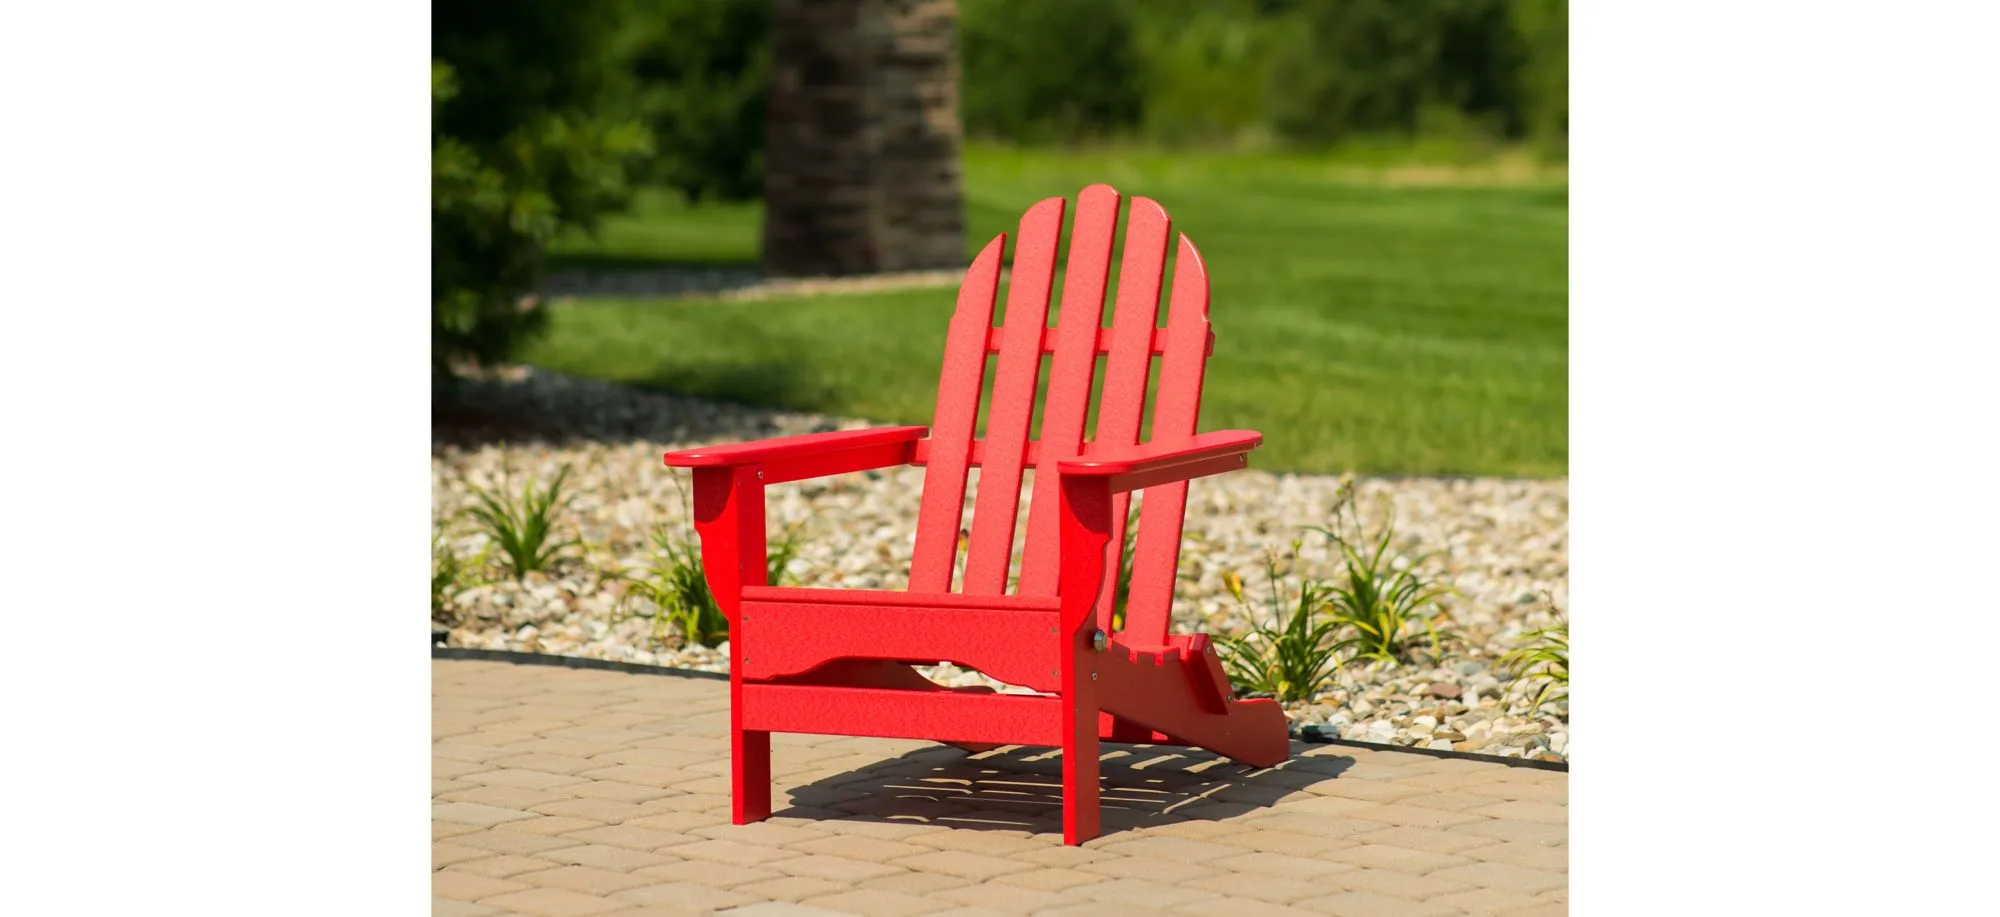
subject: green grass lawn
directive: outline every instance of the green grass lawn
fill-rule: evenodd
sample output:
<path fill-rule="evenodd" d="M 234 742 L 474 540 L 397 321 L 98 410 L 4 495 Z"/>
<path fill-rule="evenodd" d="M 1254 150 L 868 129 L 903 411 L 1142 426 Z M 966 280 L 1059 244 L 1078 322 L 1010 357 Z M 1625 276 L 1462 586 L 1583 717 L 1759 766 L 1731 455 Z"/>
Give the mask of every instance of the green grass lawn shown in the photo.
<path fill-rule="evenodd" d="M 1252 465 L 1277 471 L 1564 476 L 1567 458 L 1567 190 L 1565 185 L 1395 187 L 1354 180 L 1341 162 L 1287 155 L 1016 152 L 974 148 L 966 156 L 970 256 L 1035 201 L 1106 180 L 1128 196 L 1155 197 L 1200 248 L 1210 272 L 1216 348 L 1204 392 L 1202 429 L 1253 428 L 1267 436 Z M 953 292 L 942 289 L 735 303 L 586 299 L 557 307 L 549 336 L 529 351 L 528 361 L 560 371 L 752 404 L 777 405 L 896 423 L 928 423 Z M 609 224 L 596 240 L 570 238 L 557 251 L 557 264 L 755 263 L 759 213 L 755 204 L 687 208 L 660 194 L 645 199 L 634 217 Z"/>

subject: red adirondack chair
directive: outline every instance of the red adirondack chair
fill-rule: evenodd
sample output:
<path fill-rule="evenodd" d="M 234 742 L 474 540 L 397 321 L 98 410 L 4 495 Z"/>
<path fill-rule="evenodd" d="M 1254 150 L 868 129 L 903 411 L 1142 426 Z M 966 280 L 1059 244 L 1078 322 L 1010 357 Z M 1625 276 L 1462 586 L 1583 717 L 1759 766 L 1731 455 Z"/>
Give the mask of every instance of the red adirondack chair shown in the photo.
<path fill-rule="evenodd" d="M 1100 327 L 1121 195 L 1102 183 L 1081 191 L 1057 327 L 1046 324 L 1066 200 L 1054 197 L 1032 206 L 1021 220 L 1004 326 L 993 322 L 1005 234 L 988 243 L 966 272 L 946 341 L 934 425 L 831 432 L 667 453 L 667 466 L 694 468 L 694 512 L 708 583 L 730 625 L 733 821 L 759 821 L 771 813 L 770 734 L 781 732 L 932 739 L 975 749 L 1004 744 L 1061 747 L 1064 843 L 1077 845 L 1099 834 L 1099 741 L 1199 746 L 1253 766 L 1274 766 L 1289 755 L 1286 719 L 1274 700 L 1237 700 L 1206 636 L 1167 634 L 1189 479 L 1243 468 L 1262 436 L 1250 431 L 1195 432 L 1205 364 L 1212 349 L 1206 272 L 1195 246 L 1182 235 L 1167 323 L 1155 327 L 1171 223 L 1157 202 L 1141 197 L 1131 203 L 1113 323 Z M 766 485 L 904 464 L 927 465 L 908 591 L 779 588 L 766 584 Z M 1130 491 L 1145 489 L 1123 629 L 1112 634 L 1113 592 Z M 910 667 L 948 661 L 1040 693 L 1029 696 L 936 685 Z M 1037 468 L 1017 589 L 1006 593 L 1023 468 Z M 981 467 L 962 582 L 952 591 L 968 468 Z M 988 354 L 999 355 L 985 439 L 973 438 Z M 1150 442 L 1138 443 L 1150 365 L 1157 356 L 1161 366 Z M 1027 440 L 1043 357 L 1052 357 L 1039 442 Z M 1095 440 L 1082 439 L 1098 359 L 1106 366 Z"/>

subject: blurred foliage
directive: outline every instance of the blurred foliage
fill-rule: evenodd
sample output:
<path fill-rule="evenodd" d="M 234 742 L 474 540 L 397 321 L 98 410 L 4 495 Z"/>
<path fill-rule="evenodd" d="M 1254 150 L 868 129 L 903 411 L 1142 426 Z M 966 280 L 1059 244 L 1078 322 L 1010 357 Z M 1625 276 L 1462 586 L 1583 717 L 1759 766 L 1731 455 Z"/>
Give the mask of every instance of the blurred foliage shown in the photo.
<path fill-rule="evenodd" d="M 1520 135 L 1520 46 L 1507 12 L 1508 0 L 1302 0 L 1293 12 L 1302 27 L 1274 61 L 1269 113 L 1272 127 L 1285 138 L 1312 143 L 1335 142 L 1357 134 L 1474 134 L 1508 138 Z"/>
<path fill-rule="evenodd" d="M 1121 133 L 1137 125 L 1143 109 L 1145 81 L 1132 15 L 1126 3 L 1061 0 L 960 0 L 961 109 L 967 135 L 1030 143 L 1045 142 Z"/>
<path fill-rule="evenodd" d="M 656 154 L 641 173 L 646 183 L 678 191 L 692 204 L 704 199 L 745 200 L 761 196 L 771 5 L 770 0 L 637 0 L 621 46 L 637 85 L 635 105 L 654 136 Z"/>
<path fill-rule="evenodd" d="M 1545 151 L 1561 154 L 1567 127 L 1567 0 L 1109 0 L 1076 4 L 1059 0 L 962 0 L 963 105 L 969 135 L 1027 144 L 1113 137 L 1174 146 L 1232 146 L 1270 141 L 1309 147 L 1394 138 L 1440 138 L 1473 143 L 1535 139 Z"/>
<path fill-rule="evenodd" d="M 960 0 L 961 110 L 969 136 L 1020 144 L 1137 141 L 1172 147 L 1281 144 L 1310 148 L 1444 138 L 1458 146 L 1531 140 L 1547 155 L 1565 155 L 1567 125 L 1567 1 L 1547 0 Z M 601 217 L 627 208 L 635 186 L 673 188 L 689 203 L 759 196 L 772 9 L 770 0 L 440 0 L 432 5 L 433 370 L 507 360 L 546 323 L 533 293 L 551 239 L 592 234 Z"/>
<path fill-rule="evenodd" d="M 1523 115 L 1528 133 L 1545 152 L 1554 156 L 1565 156 L 1567 151 L 1568 111 L 1567 63 L 1568 59 L 1567 0 L 1514 0 L 1509 4 L 1515 31 L 1523 42 L 1525 56 L 1521 73 Z"/>
<path fill-rule="evenodd" d="M 1149 141 L 1170 145 L 1218 145 L 1267 135 L 1265 93 L 1270 89 L 1270 61 L 1292 26 L 1289 18 L 1275 15 L 1254 0 L 1162 0 L 1156 4 L 1136 4 L 1139 49 L 1145 72 L 1144 108 L 1141 134 Z"/>
<path fill-rule="evenodd" d="M 652 150 L 647 130 L 630 112 L 631 75 L 610 51 L 629 4 L 617 0 L 499 3 L 440 0 L 432 5 L 432 238 L 433 258 L 432 371 L 447 374 L 458 361 L 488 364 L 505 359 L 546 324 L 539 304 L 525 297 L 536 287 L 543 247 L 565 226 L 588 227 L 628 201 L 631 168 Z"/>

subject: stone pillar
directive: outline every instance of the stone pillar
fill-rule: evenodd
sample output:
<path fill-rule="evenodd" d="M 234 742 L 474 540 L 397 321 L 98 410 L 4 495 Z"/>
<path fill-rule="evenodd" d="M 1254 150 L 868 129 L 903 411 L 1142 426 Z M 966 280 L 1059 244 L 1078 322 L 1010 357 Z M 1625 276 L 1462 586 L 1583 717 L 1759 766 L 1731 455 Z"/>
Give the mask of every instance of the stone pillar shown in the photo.
<path fill-rule="evenodd" d="M 965 253 L 955 0 L 774 0 L 766 137 L 763 259 L 766 272 L 778 276 L 843 275 L 964 266 Z"/>

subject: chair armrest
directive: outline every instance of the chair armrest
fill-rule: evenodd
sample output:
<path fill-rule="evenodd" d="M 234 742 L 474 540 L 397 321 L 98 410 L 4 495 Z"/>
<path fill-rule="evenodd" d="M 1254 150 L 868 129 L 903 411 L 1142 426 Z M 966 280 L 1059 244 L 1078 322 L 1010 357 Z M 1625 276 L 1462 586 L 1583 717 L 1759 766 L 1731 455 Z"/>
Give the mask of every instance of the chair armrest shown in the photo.
<path fill-rule="evenodd" d="M 1095 450 L 1078 457 L 1058 462 L 1059 473 L 1066 478 L 1096 477 L 1110 479 L 1112 492 L 1130 490 L 1233 470 L 1247 466 L 1247 453 L 1261 445 L 1262 435 L 1256 431 L 1227 430 L 1201 434 L 1175 442 L 1158 442 Z"/>
<path fill-rule="evenodd" d="M 927 426 L 897 426 L 845 431 L 836 431 L 696 448 L 665 453 L 664 464 L 670 467 L 720 467 L 805 458 L 863 448 L 916 442 L 926 434 Z"/>

